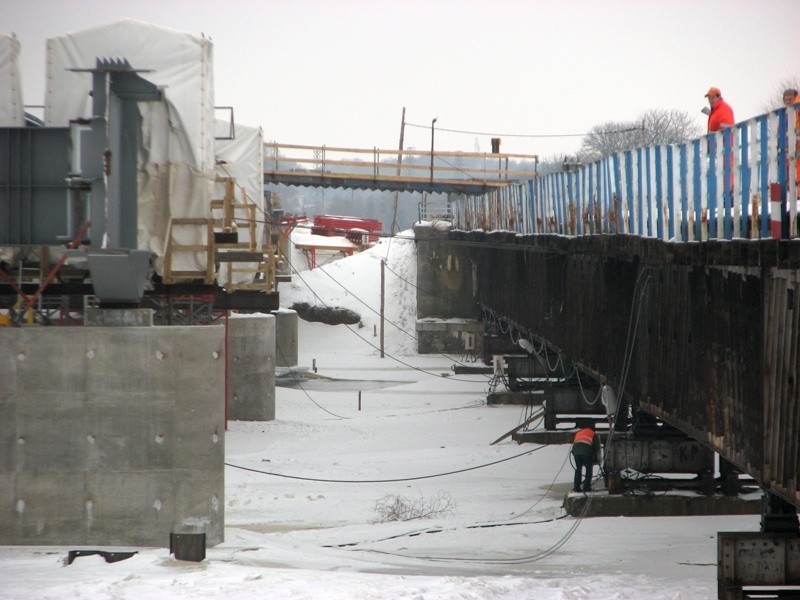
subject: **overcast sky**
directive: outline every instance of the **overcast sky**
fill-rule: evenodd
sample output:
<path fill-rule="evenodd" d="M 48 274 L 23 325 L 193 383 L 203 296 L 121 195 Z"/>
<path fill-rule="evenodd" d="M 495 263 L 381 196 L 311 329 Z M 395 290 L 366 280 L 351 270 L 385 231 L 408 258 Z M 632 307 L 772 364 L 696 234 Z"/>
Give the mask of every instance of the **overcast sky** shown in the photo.
<path fill-rule="evenodd" d="M 491 134 L 502 136 L 501 151 L 545 155 L 577 151 L 581 138 L 572 136 L 603 122 L 631 120 L 650 108 L 676 109 L 689 112 L 704 126 L 704 94 L 711 85 L 720 87 L 739 121 L 758 115 L 782 79 L 800 78 L 800 0 L 666 0 L 662 1 L 404 0 L 159 0 L 0 0 L 0 32 L 16 34 L 21 43 L 21 67 L 25 104 L 44 103 L 45 39 L 129 18 L 212 38 L 214 45 L 215 104 L 234 106 L 237 122 L 263 126 L 266 141 L 332 146 L 397 148 L 402 109 L 406 108 L 407 126 L 405 148 L 430 149 L 430 121 L 436 116 L 436 148 L 490 151 Z M 444 128 L 478 133 L 454 134 Z"/>

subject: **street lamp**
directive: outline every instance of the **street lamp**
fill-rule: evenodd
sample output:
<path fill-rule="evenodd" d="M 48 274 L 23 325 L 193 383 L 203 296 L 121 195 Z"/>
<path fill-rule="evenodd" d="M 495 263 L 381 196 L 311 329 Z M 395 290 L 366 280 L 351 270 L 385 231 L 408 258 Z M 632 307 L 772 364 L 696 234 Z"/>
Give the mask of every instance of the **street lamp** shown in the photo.
<path fill-rule="evenodd" d="M 434 126 L 438 118 L 438 116 L 432 120 L 431 127 L 431 151 L 430 174 L 430 179 L 432 183 L 433 181 L 434 156 Z"/>

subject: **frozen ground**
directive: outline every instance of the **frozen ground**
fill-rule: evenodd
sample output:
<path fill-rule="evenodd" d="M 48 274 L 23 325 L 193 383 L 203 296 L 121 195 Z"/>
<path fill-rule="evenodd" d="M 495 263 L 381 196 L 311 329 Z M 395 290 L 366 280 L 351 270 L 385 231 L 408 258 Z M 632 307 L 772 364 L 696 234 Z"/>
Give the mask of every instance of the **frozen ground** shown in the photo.
<path fill-rule="evenodd" d="M 270 422 L 231 422 L 226 440 L 226 486 L 226 542 L 208 550 L 205 562 L 192 563 L 173 560 L 166 548 L 142 549 L 130 559 L 108 565 L 99 557 L 83 557 L 66 567 L 67 547 L 0 547 L 0 599 L 192 598 L 369 599 L 695 599 L 716 597 L 716 532 L 758 530 L 757 516 L 673 518 L 597 518 L 580 520 L 563 516 L 561 505 L 572 478 L 567 446 L 518 445 L 510 440 L 491 446 L 491 442 L 522 421 L 520 407 L 485 406 L 488 377 L 452 375 L 451 365 L 464 357 L 414 355 L 414 242 L 395 238 L 366 252 L 308 273 L 281 287 L 283 306 L 302 300 L 348 307 L 362 314 L 363 328 L 300 323 L 300 368 L 309 368 L 315 359 L 319 375 L 354 381 L 338 384 L 336 390 L 277 388 L 277 419 Z M 387 314 L 394 325 L 386 326 L 387 358 L 379 358 L 374 326 L 379 302 L 380 258 L 388 255 Z M 408 521 L 385 521 L 381 503 L 394 496 L 433 509 L 433 517 Z M 378 389 L 369 381 L 397 382 Z"/>

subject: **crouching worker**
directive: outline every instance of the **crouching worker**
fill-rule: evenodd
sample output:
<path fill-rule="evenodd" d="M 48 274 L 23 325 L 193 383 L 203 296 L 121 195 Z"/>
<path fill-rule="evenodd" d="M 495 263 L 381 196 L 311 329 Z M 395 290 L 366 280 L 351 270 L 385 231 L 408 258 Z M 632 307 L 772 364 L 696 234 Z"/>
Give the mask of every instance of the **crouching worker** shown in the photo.
<path fill-rule="evenodd" d="M 581 492 L 581 484 L 582 474 L 585 468 L 585 476 L 583 479 L 583 492 L 590 492 L 593 475 L 593 465 L 600 456 L 600 443 L 599 438 L 595 430 L 595 423 L 591 422 L 585 425 L 575 434 L 571 451 L 575 462 L 575 470 L 573 492 Z"/>

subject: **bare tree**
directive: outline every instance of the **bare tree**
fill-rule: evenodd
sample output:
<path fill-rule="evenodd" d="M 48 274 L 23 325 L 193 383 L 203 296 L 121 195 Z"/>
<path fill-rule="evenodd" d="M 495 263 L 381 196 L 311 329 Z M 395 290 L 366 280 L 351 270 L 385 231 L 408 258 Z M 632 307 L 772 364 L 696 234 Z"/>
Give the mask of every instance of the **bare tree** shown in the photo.
<path fill-rule="evenodd" d="M 538 171 L 539 175 L 546 175 L 552 173 L 565 171 L 580 165 L 578 158 L 574 155 L 560 154 L 557 154 L 541 158 L 540 159 L 538 165 Z"/>
<path fill-rule="evenodd" d="M 661 109 L 656 109 L 645 112 L 638 120 L 642 125 L 642 141 L 645 146 L 656 145 L 679 144 L 702 135 L 703 129 L 696 124 L 696 119 L 685 111 Z"/>
<path fill-rule="evenodd" d="M 584 163 L 592 162 L 615 153 L 633 148 L 641 144 L 642 134 L 641 125 L 634 122 L 606 122 L 601 124 L 594 126 L 584 138 L 578 153 L 579 160 Z"/>
<path fill-rule="evenodd" d="M 628 122 L 607 122 L 593 127 L 583 141 L 578 154 L 582 162 L 590 162 L 615 153 L 643 146 L 674 144 L 685 142 L 702 134 L 702 129 L 694 122 L 694 118 L 686 112 L 672 109 L 652 109 L 642 114 L 637 120 Z"/>

